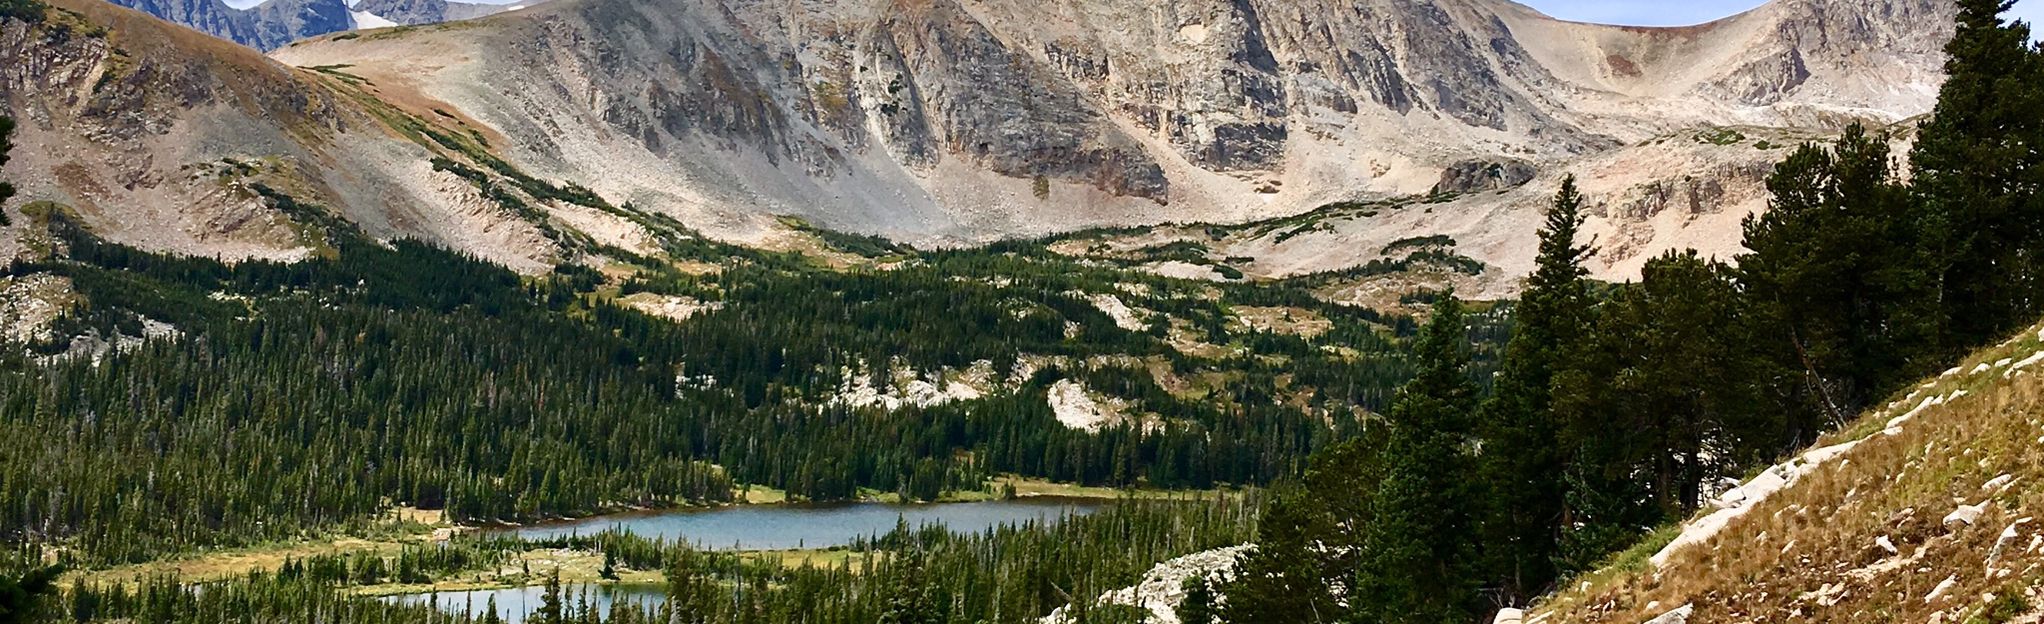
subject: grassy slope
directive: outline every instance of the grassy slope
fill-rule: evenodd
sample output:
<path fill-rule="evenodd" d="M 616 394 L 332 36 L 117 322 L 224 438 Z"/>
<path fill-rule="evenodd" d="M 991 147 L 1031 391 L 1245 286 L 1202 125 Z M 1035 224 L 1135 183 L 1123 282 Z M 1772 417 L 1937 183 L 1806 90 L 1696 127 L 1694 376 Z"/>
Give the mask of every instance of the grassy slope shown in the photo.
<path fill-rule="evenodd" d="M 1541 622 L 1638 623 L 1688 603 L 1696 608 L 1689 622 L 2037 622 L 2038 586 L 2044 583 L 2044 522 L 2025 520 L 2044 511 L 2044 361 L 2015 373 L 2011 368 L 2044 349 L 2036 326 L 2006 343 L 1979 352 L 1948 374 L 1931 380 L 1819 441 L 1819 447 L 1863 439 L 1850 452 L 1760 503 L 1706 543 L 1677 551 L 1656 571 L 1646 557 L 1673 536 L 1672 530 L 1614 560 L 1610 568 L 1575 581 L 1534 611 Z M 1964 396 L 1925 410 L 1886 434 L 1888 422 L 1933 397 L 1947 397 L 1963 389 Z M 1973 525 L 1946 526 L 1942 520 L 1962 504 L 1983 506 L 1983 512 Z M 2007 486 L 1983 487 L 2005 474 L 2014 480 Z M 1896 547 L 1893 553 L 1876 542 L 1884 537 Z"/>

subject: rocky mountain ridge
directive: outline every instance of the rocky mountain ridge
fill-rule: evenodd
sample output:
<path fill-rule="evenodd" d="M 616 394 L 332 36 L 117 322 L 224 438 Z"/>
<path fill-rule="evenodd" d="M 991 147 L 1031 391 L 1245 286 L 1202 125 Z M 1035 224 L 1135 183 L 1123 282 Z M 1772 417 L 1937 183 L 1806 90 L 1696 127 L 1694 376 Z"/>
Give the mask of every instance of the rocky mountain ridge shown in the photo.
<path fill-rule="evenodd" d="M 907 0 L 773 4 L 709 0 L 575 0 L 475 25 L 374 42 L 321 39 L 278 51 L 277 58 L 297 65 L 344 64 L 373 81 L 461 109 L 508 136 L 511 160 L 563 179 L 587 180 L 602 194 L 669 211 L 716 234 L 744 238 L 759 213 L 797 214 L 820 224 L 928 244 L 958 244 L 1092 227 L 1279 218 L 1337 201 L 1425 194 L 1457 164 L 1515 159 L 1531 163 L 1545 182 L 1603 161 L 1689 161 L 1603 180 L 1606 202 L 1637 203 L 1692 182 L 1733 199 L 1706 207 L 1730 216 L 1620 231 L 1650 218 L 1608 218 L 1601 226 L 1643 252 L 1683 244 L 1724 252 L 1726 225 L 1756 206 L 1757 168 L 1779 155 L 1744 145 L 1666 145 L 1723 127 L 1771 128 L 1776 139 L 1831 132 L 1850 119 L 1889 124 L 1927 111 L 1934 94 L 1951 7 L 1939 0 L 1783 0 L 1721 22 L 1679 30 L 1562 23 L 1510 2 L 1487 0 L 1332 2 L 1201 1 L 1160 4 L 1114 1 Z M 1509 193 L 1477 196 L 1433 211 L 1482 218 L 1449 226 L 1483 260 L 1513 273 L 1530 260 L 1530 204 Z M 1349 266 L 1368 259 L 1325 251 L 1354 246 L 1305 239 L 1297 249 L 1242 249 L 1275 274 Z M 1434 224 L 1370 221 L 1353 229 L 1409 235 Z M 1602 268 L 1616 276 L 1637 268 L 1636 253 Z"/>
<path fill-rule="evenodd" d="M 1620 279 L 1659 249 L 1688 246 L 1723 254 L 1737 247 L 1737 220 L 1763 205 L 1759 181 L 1785 145 L 1829 134 L 1851 120 L 1893 125 L 1927 111 L 1935 93 L 1952 8 L 1941 0 L 1781 0 L 1717 23 L 1667 30 L 1559 22 L 1506 0 L 1263 1 L 999 0 L 561 0 L 462 24 L 330 35 L 276 49 L 291 89 L 357 107 L 376 124 L 347 126 L 328 145 L 300 146 L 265 115 L 246 110 L 247 128 L 188 111 L 163 110 L 163 128 L 205 134 L 204 142 L 162 137 L 145 161 L 105 162 L 109 172 L 188 167 L 225 159 L 283 162 L 314 200 L 347 214 L 464 214 L 480 220 L 480 231 L 457 231 L 452 221 L 404 231 L 490 257 L 557 258 L 573 254 L 560 244 L 488 249 L 496 232 L 545 230 L 527 217 L 480 209 L 428 156 L 449 149 L 389 120 L 395 113 L 446 136 L 473 137 L 474 147 L 534 178 L 585 186 L 607 202 L 665 216 L 712 237 L 755 245 L 785 244 L 790 234 L 777 216 L 927 245 L 956 245 L 1101 227 L 1308 220 L 1307 228 L 1257 228 L 1202 243 L 1248 278 L 1357 267 L 1402 238 L 1444 234 L 1484 267 L 1498 293 L 1531 263 L 1533 223 L 1555 180 L 1574 172 L 1598 209 L 1588 232 L 1602 241 L 1597 274 Z M 148 194 L 124 184 L 90 186 L 53 171 L 56 157 L 17 164 L 33 179 L 20 200 L 91 201 L 113 222 Z M 10 108 L 90 89 L 87 83 L 17 85 L 6 93 Z M 394 188 L 459 191 L 460 201 L 407 191 L 422 207 L 393 206 L 391 190 L 351 188 L 366 179 L 403 181 Z M 99 146 L 120 143 L 59 115 L 33 129 Z M 370 0 L 392 14 L 454 17 L 428 0 Z M 1396 200 L 1401 209 L 1314 212 L 1325 205 Z M 333 155 L 372 149 L 378 152 L 334 171 Z M 1205 236 L 1200 227 L 1158 230 L 1181 239 Z M 154 26 L 126 37 L 174 37 Z M 283 243 L 264 255 L 303 252 Z M 230 253 L 198 243 L 196 253 Z M 87 0 L 63 2 L 88 14 Z"/>
<path fill-rule="evenodd" d="M 114 0 L 116 4 L 139 10 L 175 23 L 258 49 L 270 50 L 304 38 L 364 28 L 427 24 L 481 17 L 526 6 L 461 2 L 453 0 L 361 0 L 352 7 L 344 0 L 270 0 L 246 9 L 235 8 L 220 0 Z"/>

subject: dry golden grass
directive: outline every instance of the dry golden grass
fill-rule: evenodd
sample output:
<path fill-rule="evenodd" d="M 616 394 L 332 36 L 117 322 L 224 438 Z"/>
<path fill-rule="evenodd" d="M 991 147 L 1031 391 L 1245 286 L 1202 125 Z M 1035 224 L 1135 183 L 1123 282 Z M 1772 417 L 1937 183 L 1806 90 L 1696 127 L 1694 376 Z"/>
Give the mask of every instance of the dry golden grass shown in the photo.
<path fill-rule="evenodd" d="M 1052 482 L 1040 479 L 1003 475 L 989 480 L 989 490 L 999 492 L 1012 485 L 1017 497 L 1034 497 L 1038 496 L 1055 497 L 1113 499 L 1131 498 L 1149 500 L 1188 499 L 1205 499 L 1210 497 L 1232 495 L 1230 490 L 1173 490 L 1146 488 L 1140 489 L 1123 489 Z"/>
<path fill-rule="evenodd" d="M 2044 522 L 2021 522 L 2044 508 L 2044 365 L 2006 379 L 2003 359 L 2022 360 L 2041 348 L 2034 327 L 2015 340 L 1970 357 L 1956 373 L 1915 389 L 1912 397 L 1869 413 L 1820 444 L 1863 439 L 1852 451 L 1755 506 L 1707 543 L 1678 551 L 1657 571 L 1650 564 L 1589 575 L 1539 608 L 1546 622 L 1639 623 L 1685 603 L 1696 606 L 1690 622 L 2003 622 L 2040 602 L 2035 589 L 2044 575 Z M 1960 389 L 1968 394 L 1915 416 L 1891 436 L 1882 432 L 1886 423 L 1928 397 L 1947 396 Z M 1984 511 L 1974 525 L 1948 529 L 1940 520 L 1963 503 L 1983 505 Z M 1991 566 L 1988 560 L 2005 529 L 2012 533 Z M 2005 474 L 2014 480 L 2006 487 L 1983 489 L 1983 485 Z M 1897 550 L 1892 554 L 1875 541 L 1885 536 Z M 1949 578 L 1952 583 L 1934 599 L 1926 598 Z M 1990 370 L 1972 373 L 1983 362 Z"/>
<path fill-rule="evenodd" d="M 785 568 L 803 568 L 832 569 L 844 567 L 854 572 L 862 572 L 872 563 L 884 561 L 889 554 L 884 552 L 857 552 L 840 549 L 798 549 L 794 550 L 760 551 L 747 552 L 742 555 L 752 560 L 773 562 Z"/>

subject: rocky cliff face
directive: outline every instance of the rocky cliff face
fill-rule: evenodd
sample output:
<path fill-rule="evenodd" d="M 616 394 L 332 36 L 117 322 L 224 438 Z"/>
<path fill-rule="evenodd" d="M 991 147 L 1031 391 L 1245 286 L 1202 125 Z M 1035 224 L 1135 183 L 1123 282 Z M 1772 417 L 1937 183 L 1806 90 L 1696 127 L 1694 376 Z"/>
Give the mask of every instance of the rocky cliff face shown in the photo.
<path fill-rule="evenodd" d="M 959 244 L 1101 226 L 1250 221 L 1293 215 L 1335 202 L 1444 193 L 1455 197 L 1422 210 L 1344 214 L 1309 232 L 1220 242 L 1230 255 L 1255 259 L 1251 274 L 1277 275 L 1354 266 L 1402 236 L 1448 233 L 1466 253 L 1509 274 L 1529 267 L 1537 212 L 1561 174 L 1578 173 L 1598 213 L 1588 229 L 1607 245 L 1598 274 L 1623 278 L 1659 249 L 1686 245 L 1721 254 L 1736 248 L 1738 218 L 1763 204 L 1758 182 L 1783 145 L 1826 135 L 1851 120 L 1890 124 L 1927 112 L 1935 94 L 1953 6 L 1943 0 L 1781 0 L 1721 22 L 1671 30 L 1559 22 L 1506 0 L 687 0 L 559 0 L 455 28 L 434 27 L 297 42 L 272 53 L 288 65 L 342 72 L 356 94 L 435 120 L 460 120 L 507 160 L 542 177 L 586 185 L 612 202 L 662 212 L 710 235 L 747 243 L 772 237 L 777 213 L 923 244 Z M 465 8 L 439 0 L 365 0 L 357 13 L 403 22 L 452 18 Z M 303 25 L 329 20 L 335 0 L 275 0 L 257 13 L 296 15 Z M 239 22 L 211 5 L 144 6 L 199 24 Z M 359 172 L 426 184 L 416 162 Z"/>
<path fill-rule="evenodd" d="M 208 34 L 263 50 L 271 50 L 300 39 L 361 28 L 389 26 L 376 20 L 403 25 L 419 25 L 478 18 L 539 3 L 545 0 L 506 5 L 459 2 L 447 0 L 362 0 L 351 7 L 346 0 L 271 0 L 247 9 L 236 9 L 219 0 L 108 0 Z"/>
<path fill-rule="evenodd" d="M 225 39 L 260 49 L 271 49 L 302 38 L 348 30 L 355 26 L 345 0 L 272 0 L 246 10 L 231 7 L 220 0 L 111 0 L 116 3 Z"/>

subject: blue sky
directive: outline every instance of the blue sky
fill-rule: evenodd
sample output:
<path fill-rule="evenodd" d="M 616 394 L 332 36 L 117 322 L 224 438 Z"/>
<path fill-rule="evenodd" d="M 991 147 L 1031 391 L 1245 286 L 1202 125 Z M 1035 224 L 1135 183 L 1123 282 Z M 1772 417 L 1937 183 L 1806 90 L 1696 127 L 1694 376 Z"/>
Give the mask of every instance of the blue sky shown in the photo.
<path fill-rule="evenodd" d="M 1766 0 L 1518 0 L 1557 18 L 1588 22 L 1635 25 L 1691 25 L 1729 16 L 1764 4 Z M 2019 0 L 2010 14 L 2034 24 L 2044 20 L 2044 0 Z"/>

